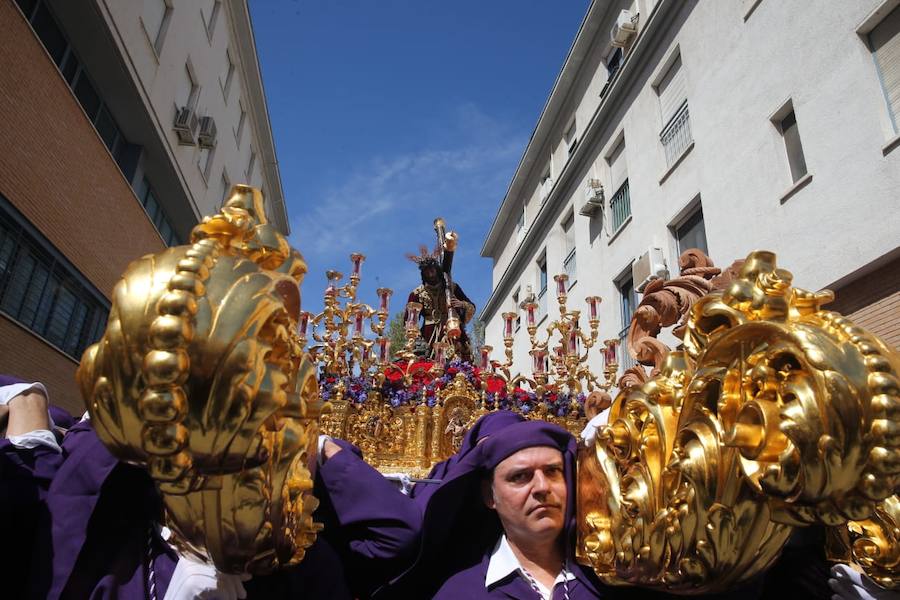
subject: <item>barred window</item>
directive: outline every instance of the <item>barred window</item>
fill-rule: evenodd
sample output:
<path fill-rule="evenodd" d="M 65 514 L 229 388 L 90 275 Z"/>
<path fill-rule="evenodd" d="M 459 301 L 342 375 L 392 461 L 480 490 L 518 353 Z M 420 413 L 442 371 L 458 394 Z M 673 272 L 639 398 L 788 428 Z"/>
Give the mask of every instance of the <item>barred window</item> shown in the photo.
<path fill-rule="evenodd" d="M 78 360 L 88 345 L 99 339 L 103 332 L 109 313 L 108 303 L 46 239 L 30 226 L 26 222 L 4 198 L 0 197 L 0 311 L 42 337 L 67 354 Z"/>

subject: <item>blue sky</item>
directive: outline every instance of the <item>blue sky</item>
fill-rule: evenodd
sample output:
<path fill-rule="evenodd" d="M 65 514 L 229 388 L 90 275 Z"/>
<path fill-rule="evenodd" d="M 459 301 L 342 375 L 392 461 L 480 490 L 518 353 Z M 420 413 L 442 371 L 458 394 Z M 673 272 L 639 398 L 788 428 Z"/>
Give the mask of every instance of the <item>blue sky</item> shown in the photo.
<path fill-rule="evenodd" d="M 403 307 L 408 292 L 419 283 L 418 270 L 403 256 L 423 244 L 434 245 L 433 219 L 440 215 L 462 237 L 454 265 L 454 277 L 481 309 L 491 290 L 491 260 L 480 258 L 479 250 L 590 0 L 555 2 L 529 0 L 428 2 L 423 0 L 283 1 L 252 1 L 250 7 L 292 232 L 291 243 L 302 251 L 311 269 L 303 287 L 304 309 L 320 311 L 326 268 L 349 272 L 349 254 L 355 250 L 366 254 L 360 298 L 375 305 L 375 287 L 393 287 L 392 314 Z"/>

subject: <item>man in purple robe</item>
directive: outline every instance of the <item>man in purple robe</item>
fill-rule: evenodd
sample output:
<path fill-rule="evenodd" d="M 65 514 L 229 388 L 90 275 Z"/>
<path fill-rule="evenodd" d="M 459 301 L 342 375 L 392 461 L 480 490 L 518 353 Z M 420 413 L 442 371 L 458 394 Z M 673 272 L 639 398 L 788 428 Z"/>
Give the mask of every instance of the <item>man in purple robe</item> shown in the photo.
<path fill-rule="evenodd" d="M 179 558 L 161 537 L 162 506 L 152 480 L 144 470 L 118 461 L 111 455 L 86 420 L 68 431 L 63 447 L 66 458 L 51 488 L 48 500 L 52 518 L 52 584 L 48 598 L 165 598 Z M 256 576 L 242 584 L 248 598 L 344 598 L 365 597 L 409 562 L 408 555 L 417 548 L 419 512 L 387 481 L 352 452 L 344 452 L 337 444 L 324 450 L 326 458 L 316 477 L 316 494 L 322 501 L 322 509 L 315 517 L 327 525 L 301 563 L 266 576 Z"/>
<path fill-rule="evenodd" d="M 0 441 L 0 505 L 2 512 L 0 519 L 0 539 L 4 540 L 0 550 L 0 564 L 3 570 L 3 596 L 11 598 L 29 597 L 28 587 L 36 555 L 50 544 L 41 525 L 47 521 L 46 497 L 52 480 L 62 461 L 58 440 L 53 431 L 53 422 L 48 411 L 56 408 L 50 406 L 46 389 L 39 383 L 29 383 L 15 377 L 0 375 L 0 419 L 4 424 L 5 434 Z"/>
<path fill-rule="evenodd" d="M 574 541 L 575 439 L 559 426 L 539 421 L 526 421 L 509 425 L 494 433 L 450 469 L 444 482 L 433 494 L 425 511 L 422 536 L 422 550 L 415 566 L 391 587 L 390 597 L 449 598 L 598 598 L 601 590 L 592 572 L 574 562 Z"/>

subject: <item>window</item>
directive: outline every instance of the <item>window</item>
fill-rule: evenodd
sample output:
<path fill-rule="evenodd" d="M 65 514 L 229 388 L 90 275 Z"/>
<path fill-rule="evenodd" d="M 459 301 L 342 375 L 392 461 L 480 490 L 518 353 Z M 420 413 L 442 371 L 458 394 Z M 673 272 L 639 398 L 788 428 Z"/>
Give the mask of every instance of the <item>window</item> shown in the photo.
<path fill-rule="evenodd" d="M 141 18 L 145 31 L 157 56 L 161 53 L 163 43 L 171 16 L 172 10 L 170 3 L 171 0 L 144 0 Z"/>
<path fill-rule="evenodd" d="M 548 199 L 554 184 L 552 177 L 552 160 L 547 162 L 547 164 L 539 179 L 539 193 L 541 204 L 543 204 Z"/>
<path fill-rule="evenodd" d="M 576 265 L 576 252 L 574 230 L 574 211 L 565 220 L 562 225 L 565 245 L 564 252 L 564 269 L 568 277 L 568 286 L 571 287 L 575 283 L 577 278 Z"/>
<path fill-rule="evenodd" d="M 573 118 L 570 124 L 567 128 L 564 134 L 564 139 L 567 149 L 567 154 L 570 158 L 574 152 L 578 142 L 576 135 L 577 131 L 576 126 L 576 120 Z"/>
<path fill-rule="evenodd" d="M 788 161 L 793 182 L 796 182 L 807 174 L 807 168 L 801 142 L 795 114 L 792 107 L 789 112 L 782 118 L 778 122 L 778 128 L 783 138 L 787 155 Z"/>
<path fill-rule="evenodd" d="M 206 31 L 209 40 L 212 39 L 218 17 L 220 10 L 220 0 L 207 0 L 204 7 L 201 7 L 201 15 L 204 21 Z"/>
<path fill-rule="evenodd" d="M 900 132 L 900 86 L 900 6 L 885 17 L 869 34 L 868 39 L 883 90 L 890 117 L 895 133 Z"/>
<path fill-rule="evenodd" d="M 667 166 L 672 166 L 688 148 L 692 142 L 692 138 L 686 93 L 685 81 L 681 67 L 681 59 L 679 53 L 656 87 L 659 99 L 662 127 L 660 139 L 664 149 L 667 161 Z"/>
<path fill-rule="evenodd" d="M 104 329 L 109 311 L 108 301 L 37 231 L 33 229 L 4 198 L 0 197 L 0 311 L 42 337 L 76 360 L 80 358 L 86 347 L 99 339 Z"/>
<path fill-rule="evenodd" d="M 537 264 L 538 268 L 538 286 L 539 292 L 537 298 L 538 306 L 538 310 L 536 318 L 537 322 L 541 321 L 547 313 L 547 288 L 548 280 L 547 273 L 546 254 L 543 254 L 538 260 Z"/>
<path fill-rule="evenodd" d="M 224 97 L 227 100 L 234 74 L 235 70 L 235 66 L 231 54 L 231 50 L 226 50 L 226 66 L 221 83 Z"/>
<path fill-rule="evenodd" d="M 210 174 L 215 154 L 215 147 L 211 148 L 200 148 L 198 155 L 198 161 L 197 163 L 205 181 L 209 183 Z"/>
<path fill-rule="evenodd" d="M 690 249 L 695 248 L 701 250 L 708 255 L 708 251 L 702 207 L 700 208 L 679 226 L 675 228 L 675 235 L 677 243 L 679 255 Z"/>
<path fill-rule="evenodd" d="M 177 94 L 178 101 L 180 102 L 179 107 L 184 107 L 195 108 L 197 102 L 199 97 L 200 89 L 195 77 L 190 63 L 186 63 L 183 74 L 179 82 L 179 86 Z"/>
<path fill-rule="evenodd" d="M 623 226 L 631 215 L 630 200 L 630 193 L 625 154 L 625 143 L 624 138 L 614 149 L 607 159 L 610 168 L 611 188 L 616 190 L 610 201 L 609 207 L 612 231 L 616 232 Z"/>
<path fill-rule="evenodd" d="M 608 81 L 612 80 L 622 65 L 624 59 L 623 48 L 616 48 L 608 57 L 606 61 L 606 65 L 608 73 Z"/>
<path fill-rule="evenodd" d="M 140 148 L 127 143 L 111 113 L 92 83 L 86 71 L 45 3 L 40 1 L 28 11 L 22 10 L 31 16 L 31 25 L 72 90 L 81 107 L 124 174 L 128 179 L 134 170 L 128 165 L 134 162 L 134 151 Z"/>
<path fill-rule="evenodd" d="M 225 200 L 227 200 L 231 187 L 231 183 L 226 171 L 223 169 L 221 178 L 220 199 L 220 204 L 224 205 Z"/>
<path fill-rule="evenodd" d="M 619 346 L 620 351 L 619 362 L 620 366 L 625 369 L 636 365 L 636 361 L 629 356 L 627 348 L 627 336 L 632 318 L 638 304 L 637 295 L 634 289 L 633 280 L 630 273 L 616 284 L 620 295 L 620 308 L 621 322 L 623 327 L 618 336 L 620 341 Z"/>
<path fill-rule="evenodd" d="M 239 100 L 240 111 L 240 115 L 237 127 L 235 130 L 235 137 L 238 148 L 241 142 L 243 132 L 246 118 L 246 111 L 244 110 L 243 103 Z"/>
<path fill-rule="evenodd" d="M 519 305 L 520 303 L 520 288 L 517 288 L 512 297 L 513 309 L 516 314 L 515 323 L 515 331 L 519 331 L 521 324 L 521 310 Z"/>
<path fill-rule="evenodd" d="M 155 192 L 146 177 L 144 177 L 137 191 L 138 197 L 148 216 L 160 234 L 164 242 L 169 246 L 174 246 L 180 244 L 180 240 L 163 208 L 158 203 Z"/>
<path fill-rule="evenodd" d="M 256 154 L 251 145 L 250 155 L 246 172 L 246 183 L 252 185 L 252 179 L 254 171 L 256 159 Z"/>

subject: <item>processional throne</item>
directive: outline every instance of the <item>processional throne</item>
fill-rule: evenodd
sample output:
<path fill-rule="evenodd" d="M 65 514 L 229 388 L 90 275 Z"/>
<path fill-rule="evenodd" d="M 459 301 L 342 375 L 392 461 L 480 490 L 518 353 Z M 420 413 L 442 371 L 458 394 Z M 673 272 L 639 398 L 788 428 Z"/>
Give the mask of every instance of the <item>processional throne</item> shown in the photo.
<path fill-rule="evenodd" d="M 606 343 L 606 382 L 593 377 L 583 358 L 596 340 L 596 298 L 589 298 L 591 333 L 577 326 L 579 313 L 565 309 L 565 278 L 557 277 L 560 314 L 544 342 L 537 338 L 533 303 L 525 303 L 534 367 L 531 377 L 510 374 L 513 312 L 504 314 L 507 362 L 499 363 L 482 347 L 480 364 L 391 365 L 383 335 L 390 290 L 379 290 L 382 303 L 377 310 L 355 301 L 362 255 L 355 255 L 350 287 L 339 287 L 333 272 L 322 315 L 300 312 L 299 285 L 306 270 L 302 257 L 266 221 L 260 191 L 237 185 L 221 211 L 194 228 L 190 244 L 134 261 L 115 290 L 110 320 L 102 339 L 86 351 L 77 376 L 97 434 L 118 458 L 145 467 L 157 483 L 176 545 L 212 560 L 221 571 L 262 573 L 299 562 L 316 535 L 311 474 L 318 427 L 356 442 L 377 468 L 422 472 L 454 451 L 462 430 L 484 413 L 503 407 L 555 421 L 576 432 L 584 425 L 583 393 L 608 389 L 617 370 L 614 343 Z M 824 309 L 831 292 L 810 293 L 791 286 L 791 273 L 777 267 L 773 253 L 757 252 L 720 274 L 704 255 L 688 254 L 679 278 L 649 286 L 629 331 L 628 352 L 651 372 L 630 368 L 620 380 L 608 423 L 579 455 L 577 556 L 607 582 L 693 594 L 726 590 L 771 566 L 794 528 L 820 522 L 829 529 L 831 556 L 857 564 L 883 587 L 900 585 L 900 500 L 900 358 L 895 350 L 841 316 Z M 671 350 L 656 337 L 661 329 L 676 324 L 681 346 Z M 370 320 L 376 339 L 363 336 L 363 321 Z M 308 328 L 318 322 L 327 325 L 317 339 Z M 552 347 L 551 332 L 559 336 L 562 346 Z M 376 375 L 359 380 L 364 366 Z"/>

